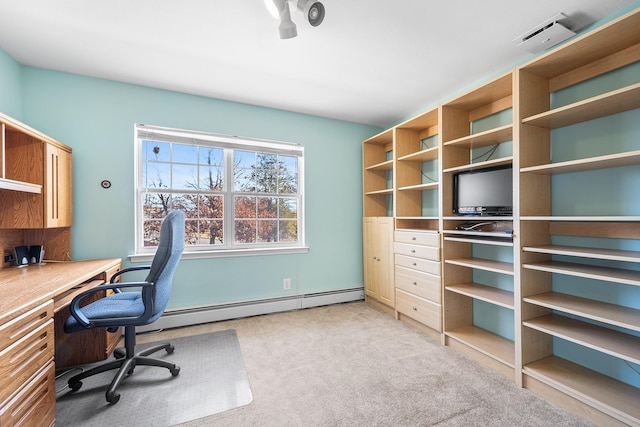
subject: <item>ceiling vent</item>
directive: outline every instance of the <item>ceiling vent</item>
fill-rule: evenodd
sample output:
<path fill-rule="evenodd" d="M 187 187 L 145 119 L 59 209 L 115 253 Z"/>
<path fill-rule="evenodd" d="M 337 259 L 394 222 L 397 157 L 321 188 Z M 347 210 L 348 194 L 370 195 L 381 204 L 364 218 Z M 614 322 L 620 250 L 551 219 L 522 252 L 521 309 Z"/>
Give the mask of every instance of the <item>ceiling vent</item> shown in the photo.
<path fill-rule="evenodd" d="M 562 13 L 561 12 L 549 19 L 513 40 L 512 41 L 516 46 L 532 53 L 538 53 L 551 47 L 577 34 L 567 27 L 568 23 L 567 16 Z"/>

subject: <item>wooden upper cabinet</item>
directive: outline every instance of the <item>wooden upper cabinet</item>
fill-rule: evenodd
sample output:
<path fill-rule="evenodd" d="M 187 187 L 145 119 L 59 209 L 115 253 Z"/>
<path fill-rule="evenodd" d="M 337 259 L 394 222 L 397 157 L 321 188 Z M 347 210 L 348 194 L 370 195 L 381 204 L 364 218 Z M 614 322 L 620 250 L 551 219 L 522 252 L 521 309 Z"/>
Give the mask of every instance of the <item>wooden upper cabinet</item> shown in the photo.
<path fill-rule="evenodd" d="M 72 225 L 72 150 L 67 146 L 28 126 L 21 123 L 10 117 L 0 113 L 0 229 L 34 229 L 68 227 Z"/>
<path fill-rule="evenodd" d="M 68 227 L 72 225 L 72 157 L 71 152 L 63 148 L 47 143 L 45 145 L 44 182 L 45 180 L 44 191 L 45 208 L 44 211 L 44 228 Z"/>

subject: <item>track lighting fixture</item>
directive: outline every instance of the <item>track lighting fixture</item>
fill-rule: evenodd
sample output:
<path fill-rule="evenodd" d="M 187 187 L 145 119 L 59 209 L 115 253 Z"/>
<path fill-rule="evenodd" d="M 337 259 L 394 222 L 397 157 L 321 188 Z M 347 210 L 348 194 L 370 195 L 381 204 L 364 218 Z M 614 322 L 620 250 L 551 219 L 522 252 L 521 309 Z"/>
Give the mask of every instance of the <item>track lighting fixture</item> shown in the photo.
<path fill-rule="evenodd" d="M 308 23 L 315 27 L 321 24 L 325 15 L 325 10 L 324 6 L 321 2 L 314 0 L 264 0 L 266 6 L 269 11 L 275 18 L 280 20 L 279 30 L 280 38 L 285 39 L 292 38 L 297 36 L 297 30 L 296 26 L 291 19 L 289 3 L 295 1 L 297 7 L 303 14 Z"/>

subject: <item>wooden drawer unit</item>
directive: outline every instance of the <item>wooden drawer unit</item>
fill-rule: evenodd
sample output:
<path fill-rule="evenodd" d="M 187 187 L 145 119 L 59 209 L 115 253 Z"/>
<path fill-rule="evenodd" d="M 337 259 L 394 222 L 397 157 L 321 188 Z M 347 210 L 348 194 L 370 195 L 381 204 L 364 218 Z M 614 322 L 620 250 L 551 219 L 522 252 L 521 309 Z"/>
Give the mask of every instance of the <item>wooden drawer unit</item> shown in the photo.
<path fill-rule="evenodd" d="M 432 274 L 421 272 L 398 266 L 395 268 L 395 284 L 396 288 L 413 294 L 438 304 L 441 304 L 441 283 L 440 276 Z"/>
<path fill-rule="evenodd" d="M 441 305 L 434 303 L 410 293 L 408 293 L 400 289 L 396 289 L 396 310 L 400 313 L 417 321 L 435 330 L 440 331 L 441 329 Z"/>
<path fill-rule="evenodd" d="M 440 234 L 432 231 L 406 229 L 408 230 L 396 230 L 394 247 L 395 257 L 396 318 L 401 319 L 405 316 L 441 334 L 442 317 L 441 313 L 442 291 L 440 255 Z"/>
<path fill-rule="evenodd" d="M 55 366 L 52 360 L 47 365 L 33 376 L 24 387 L 17 392 L 13 398 L 0 409 L 0 426 L 47 427 L 53 425 L 55 418 Z"/>
<path fill-rule="evenodd" d="M 0 402 L 4 402 L 31 377 L 46 364 L 53 359 L 54 351 L 54 327 L 52 317 L 53 305 L 50 301 L 9 321 L 2 325 L 0 335 L 2 346 L 0 350 L 0 376 L 3 380 L 0 386 Z"/>
<path fill-rule="evenodd" d="M 440 263 L 438 262 L 399 254 L 395 254 L 395 263 L 396 267 L 404 267 L 435 275 L 440 275 Z"/>

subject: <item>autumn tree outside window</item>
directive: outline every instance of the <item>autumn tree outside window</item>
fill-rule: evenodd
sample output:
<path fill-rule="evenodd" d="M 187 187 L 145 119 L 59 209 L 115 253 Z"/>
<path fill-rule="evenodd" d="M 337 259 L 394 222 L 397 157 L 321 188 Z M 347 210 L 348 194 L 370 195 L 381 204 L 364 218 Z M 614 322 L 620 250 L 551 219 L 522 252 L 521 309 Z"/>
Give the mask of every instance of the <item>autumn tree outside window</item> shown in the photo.
<path fill-rule="evenodd" d="M 184 210 L 186 218 L 185 252 L 222 252 L 304 247 L 303 218 L 303 146 L 298 144 L 243 138 L 192 131 L 137 124 L 135 128 L 136 136 L 136 246 L 138 254 L 153 252 L 157 246 L 161 221 L 171 209 Z"/>

